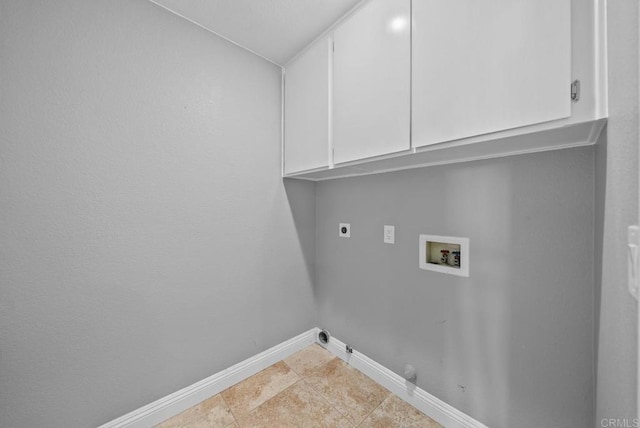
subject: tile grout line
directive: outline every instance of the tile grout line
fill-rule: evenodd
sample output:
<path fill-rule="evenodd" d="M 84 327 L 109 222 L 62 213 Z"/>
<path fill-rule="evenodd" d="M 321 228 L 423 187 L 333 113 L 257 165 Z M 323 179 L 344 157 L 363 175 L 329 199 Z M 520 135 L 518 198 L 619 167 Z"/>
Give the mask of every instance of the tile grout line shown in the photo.
<path fill-rule="evenodd" d="M 347 363 L 346 363 L 348 367 L 350 367 L 378 385 L 379 385 L 387 391 L 386 396 L 359 422 L 354 426 L 357 428 L 361 426 L 373 413 L 376 410 L 388 399 L 394 394 L 385 387 L 381 385 L 377 382 L 356 368 Z"/>
<path fill-rule="evenodd" d="M 203 401 L 209 400 L 219 395 L 223 404 L 229 411 L 233 421 L 224 427 L 229 428 L 233 426 L 241 427 L 245 424 L 241 421 L 246 421 L 264 406 L 268 405 L 271 401 L 275 399 L 297 385 L 308 390 L 312 397 L 319 400 L 335 412 L 342 418 L 338 420 L 345 422 L 353 428 L 363 427 L 375 412 L 382 407 L 384 403 L 397 395 L 345 361 L 346 367 L 351 369 L 382 387 L 387 392 L 377 405 L 376 405 L 359 420 L 356 420 L 349 410 L 347 407 L 347 414 L 333 404 L 329 396 L 325 395 L 322 390 L 309 383 L 309 379 L 313 377 L 313 372 L 323 368 L 335 361 L 342 361 L 339 357 L 329 352 L 330 360 L 317 363 L 309 367 L 301 367 L 299 372 L 283 358 L 263 370 L 264 371 L 277 365 L 282 363 L 296 378 L 294 382 L 246 413 L 242 419 L 238 418 L 223 394 L 232 388 L 244 382 L 244 381 L 239 382 L 212 396 Z M 199 403 L 180 413 L 184 413 L 194 409 L 201 403 Z M 294 362 L 304 362 L 309 360 L 296 360 Z M 318 345 L 314 344 L 303 349 Z M 326 348 L 320 347 L 326 352 Z M 303 372 L 309 373 L 303 376 Z M 424 415 L 424 413 L 418 410 L 418 412 Z M 425 415 L 430 421 L 432 419 Z M 257 376 L 257 373 L 251 377 Z M 372 400 L 366 400 L 370 403 Z M 318 386 L 322 387 L 322 383 Z"/>
<path fill-rule="evenodd" d="M 306 382 L 304 378 L 301 380 L 304 381 L 305 385 L 310 389 L 333 409 L 344 419 L 351 425 L 353 425 L 350 420 L 348 416 L 349 415 L 346 415 L 331 403 L 328 398 L 324 396 L 324 394 L 313 387 L 313 386 Z M 320 365 L 328 364 L 328 361 L 327 363 L 321 364 L 316 367 L 318 367 L 322 366 Z M 331 361 L 334 359 L 330 360 Z M 355 424 L 354 427 L 355 428 Z"/>
<path fill-rule="evenodd" d="M 219 393 L 223 399 L 222 393 L 241 384 L 263 372 L 275 366 L 280 363 L 283 363 L 286 367 L 290 369 L 292 373 L 296 376 L 297 380 L 292 384 L 286 387 L 262 403 L 251 409 L 246 413 L 242 419 L 246 419 L 246 417 L 264 404 L 277 396 L 295 384 L 299 382 L 302 377 L 299 375 L 284 362 L 284 360 L 279 360 L 257 373 L 231 386 L 225 390 Z M 237 418 L 230 405 L 229 407 L 233 416 L 240 427 L 241 418 Z M 228 406 L 228 402 L 224 401 Z"/>
<path fill-rule="evenodd" d="M 234 413 L 231 407 L 222 394 L 222 392 L 223 392 L 230 388 L 228 388 L 223 391 L 222 390 L 219 394 L 225 404 L 229 409 L 229 411 L 230 411 L 235 423 L 240 427 L 240 423 L 238 419 Z M 232 425 L 233 424 L 229 424 L 227 427 Z"/>
<path fill-rule="evenodd" d="M 297 378 L 295 382 L 280 391 L 247 413 L 244 418 L 245 419 L 259 410 L 260 408 L 295 386 L 299 384 L 307 388 L 328 406 L 342 416 L 342 419 L 354 428 L 363 427 L 365 422 L 370 418 L 370 416 L 395 394 L 384 387 L 381 387 L 387 392 L 383 399 L 369 412 L 358 422 L 352 422 L 352 418 L 350 414 L 346 414 L 336 407 L 324 393 L 317 389 L 307 381 L 310 376 L 305 376 L 297 371 L 283 359 L 268 367 L 267 369 L 279 363 L 284 363 Z M 237 385 L 236 384 L 218 393 L 224 404 L 228 408 L 234 422 L 226 425 L 226 428 L 234 426 L 242 427 L 241 421 L 235 414 L 232 408 L 223 395 L 224 392 Z M 319 363 L 311 367 L 306 367 L 304 371 L 313 371 L 329 364 L 338 358 L 334 354 L 329 361 Z M 374 380 L 354 367 L 351 368 L 373 381 Z"/>
<path fill-rule="evenodd" d="M 298 373 L 295 369 L 284 360 L 280 360 L 283 362 L 296 374 L 302 378 L 304 378 L 303 374 L 302 373 Z M 308 369 L 308 370 L 312 370 L 317 368 L 327 363 L 335 358 L 337 358 L 336 356 L 332 356 L 331 360 L 327 361 L 328 362 L 322 363 L 316 364 L 316 365 L 309 368 Z M 309 348 L 305 348 L 303 349 L 307 349 Z M 315 345 L 310 345 L 313 346 Z"/>
<path fill-rule="evenodd" d="M 394 394 L 386 388 L 383 387 L 387 392 L 386 396 L 359 422 L 352 425 L 356 428 L 360 427 L 381 405 Z M 322 398 L 333 408 L 347 420 L 351 425 L 351 418 L 347 415 L 342 412 L 337 408 L 325 397 L 323 393 L 317 390 L 311 385 L 305 382 L 308 386 Z M 312 369 L 328 364 L 332 361 L 339 357 L 335 356 L 332 359 L 325 363 L 319 364 L 313 367 Z M 352 367 L 353 369 L 362 374 L 367 378 L 373 381 L 377 384 L 375 381 L 365 374 L 361 372 L 356 368 Z M 304 380 L 304 377 L 301 378 Z M 347 366 L 351 367 L 350 365 Z"/>
<path fill-rule="evenodd" d="M 364 423 L 378 408 L 382 406 L 383 403 L 391 397 L 393 393 L 391 391 L 387 390 L 388 392 L 387 396 L 368 414 L 366 416 L 356 427 L 356 428 L 361 427 Z"/>
<path fill-rule="evenodd" d="M 352 425 L 350 418 L 332 404 L 326 396 L 323 393 L 319 391 L 307 382 L 304 376 L 300 374 L 301 379 L 309 389 L 310 389 L 315 393 L 332 408 L 338 412 L 348 423 Z M 333 356 L 330 360 L 324 363 L 320 363 L 310 369 L 315 369 L 324 365 L 326 365 L 338 357 Z M 294 372 L 296 371 L 292 368 L 291 368 Z"/>
<path fill-rule="evenodd" d="M 257 406 L 249 412 L 247 414 L 245 418 L 247 417 L 269 402 L 285 392 L 286 391 L 296 385 L 302 381 L 303 381 L 303 378 L 298 375 L 299 379 L 295 382 L 282 390 L 259 405 Z M 297 373 L 293 372 L 297 375 Z"/>

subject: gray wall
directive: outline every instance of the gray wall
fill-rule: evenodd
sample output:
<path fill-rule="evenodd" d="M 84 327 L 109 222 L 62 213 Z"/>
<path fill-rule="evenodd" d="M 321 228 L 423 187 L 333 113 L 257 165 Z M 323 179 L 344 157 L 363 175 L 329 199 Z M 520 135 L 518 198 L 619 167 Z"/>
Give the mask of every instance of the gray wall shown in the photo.
<path fill-rule="evenodd" d="M 405 362 L 415 365 L 418 371 L 417 385 L 493 428 L 571 428 L 592 426 L 593 415 L 594 280 L 593 276 L 594 178 L 594 148 L 590 147 L 323 182 L 316 186 L 317 258 L 316 272 L 319 325 L 373 359 L 400 374 Z M 418 269 L 418 236 L 422 233 L 470 237 L 471 275 L 468 279 Z M 396 225 L 396 245 L 383 244 L 383 224 Z M 338 238 L 338 222 L 351 222 L 351 239 Z"/>
<path fill-rule="evenodd" d="M 600 252 L 596 254 L 596 278 L 599 290 L 598 296 L 599 319 L 596 428 L 601 426 L 600 421 L 605 418 L 633 419 L 637 417 L 636 400 L 637 322 L 637 303 L 627 291 L 627 226 L 638 223 L 638 55 L 638 31 L 639 23 L 638 0 L 610 0 L 608 6 L 609 116 L 606 139 L 600 142 L 596 152 L 596 170 L 599 178 L 596 195 L 598 209 L 596 235 L 602 244 Z"/>
<path fill-rule="evenodd" d="M 312 286 L 315 226 L 313 185 L 297 182 L 284 186 L 280 177 L 280 69 L 143 0 L 0 1 L 0 378 L 0 426 L 18 428 L 95 426 L 191 384 L 316 325 Z"/>

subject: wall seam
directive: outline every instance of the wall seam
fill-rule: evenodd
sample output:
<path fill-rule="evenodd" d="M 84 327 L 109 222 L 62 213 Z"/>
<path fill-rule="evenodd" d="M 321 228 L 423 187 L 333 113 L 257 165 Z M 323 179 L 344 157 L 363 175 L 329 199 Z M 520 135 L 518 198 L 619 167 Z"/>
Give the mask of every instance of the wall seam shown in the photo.
<path fill-rule="evenodd" d="M 283 69 L 284 67 L 280 64 L 253 50 L 211 29 L 206 27 L 203 25 L 159 3 L 155 0 L 148 0 L 153 4 L 195 25 L 206 31 L 215 35 L 230 43 L 259 57 L 264 60 L 273 64 Z"/>

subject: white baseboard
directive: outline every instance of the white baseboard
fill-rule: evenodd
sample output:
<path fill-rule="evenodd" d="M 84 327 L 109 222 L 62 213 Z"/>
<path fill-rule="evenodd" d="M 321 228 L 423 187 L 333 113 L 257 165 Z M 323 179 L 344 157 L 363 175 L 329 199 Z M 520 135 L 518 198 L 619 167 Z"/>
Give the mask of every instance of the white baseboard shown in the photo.
<path fill-rule="evenodd" d="M 320 329 L 314 328 L 231 367 L 107 423 L 97 428 L 149 428 L 191 407 L 212 396 L 217 394 L 285 358 L 314 343 L 319 343 L 317 337 Z M 371 378 L 410 404 L 447 428 L 489 428 L 483 424 L 432 395 L 410 383 L 400 376 L 355 350 L 351 353 L 347 353 L 343 342 L 331 336 L 329 343 L 323 346 L 332 353 Z"/>
<path fill-rule="evenodd" d="M 316 342 L 318 329 L 314 328 L 231 367 L 189 386 L 100 426 L 99 428 L 149 428 L 187 409 L 253 375 L 279 361 Z"/>
<path fill-rule="evenodd" d="M 447 428 L 488 428 L 487 426 L 425 391 L 383 366 L 354 349 L 352 354 L 346 352 L 345 343 L 332 336 L 327 344 L 323 346 L 332 353 L 392 392 L 411 405 Z"/>

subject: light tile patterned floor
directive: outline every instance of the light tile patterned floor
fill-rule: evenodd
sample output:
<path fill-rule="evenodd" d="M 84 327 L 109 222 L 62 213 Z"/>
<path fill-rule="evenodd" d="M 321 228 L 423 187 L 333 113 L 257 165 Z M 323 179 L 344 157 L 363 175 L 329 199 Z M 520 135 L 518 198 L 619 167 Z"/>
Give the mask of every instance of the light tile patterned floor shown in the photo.
<path fill-rule="evenodd" d="M 335 427 L 339 428 L 368 427 L 409 427 L 444 428 L 357 370 L 351 367 L 318 345 L 312 345 L 170 419 L 160 424 L 157 428 L 263 427 Z"/>

